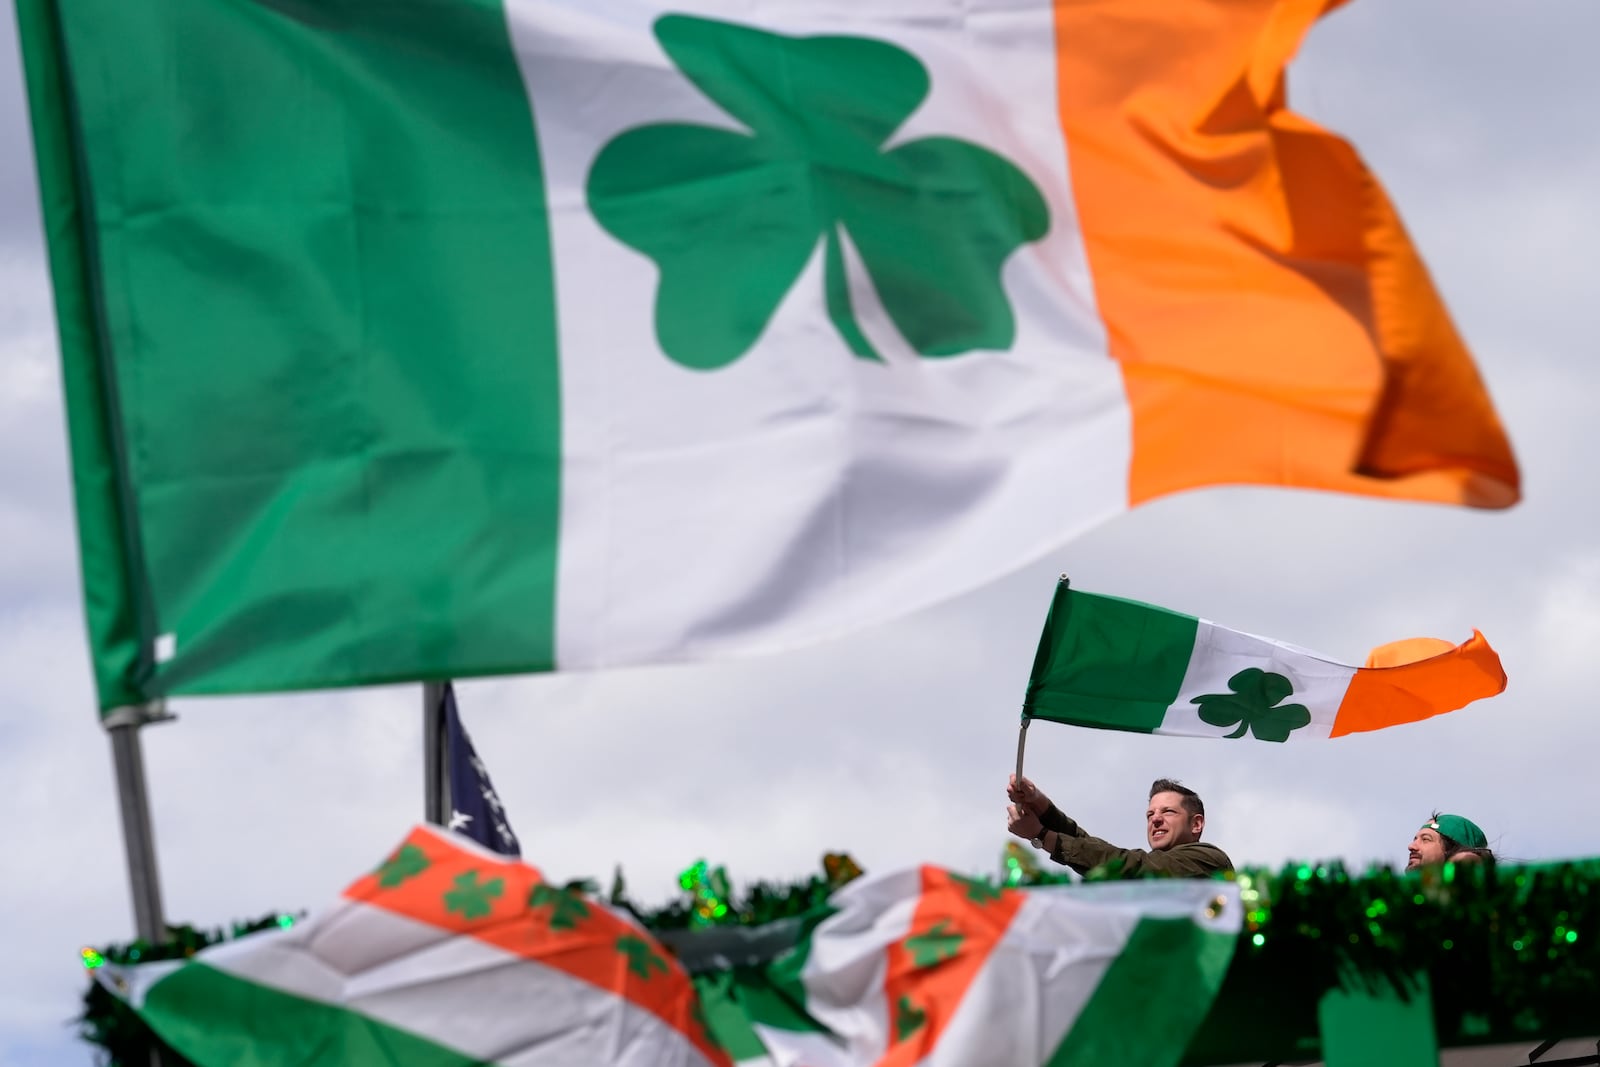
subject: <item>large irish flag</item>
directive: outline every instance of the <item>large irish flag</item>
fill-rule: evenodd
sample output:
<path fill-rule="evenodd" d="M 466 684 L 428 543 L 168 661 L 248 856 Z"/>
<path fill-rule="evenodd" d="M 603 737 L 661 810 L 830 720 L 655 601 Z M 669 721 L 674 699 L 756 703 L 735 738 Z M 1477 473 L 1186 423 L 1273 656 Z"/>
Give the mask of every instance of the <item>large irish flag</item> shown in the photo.
<path fill-rule="evenodd" d="M 695 976 L 632 918 L 579 893 L 546 884 L 538 871 L 434 827 L 417 827 L 383 864 L 348 887 L 337 904 L 303 924 L 207 949 L 190 961 L 102 969 L 96 974 L 176 1050 L 199 1067 L 336 1067 L 377 1063 L 393 1067 L 589 1067 L 725 1067 L 730 1064 L 793 1067 L 1072 1067 L 1114 1063 L 1137 1067 L 1173 1067 L 1218 993 L 1243 919 L 1236 884 L 1170 880 L 1014 891 L 927 866 L 863 878 L 834 894 L 826 908 L 787 933 L 787 950 L 737 967 L 709 952 Z"/>
<path fill-rule="evenodd" d="M 173 694 L 286 689 L 753 653 L 834 635 L 972 587 L 1145 500 L 1194 486 L 1249 481 L 1498 508 L 1518 499 L 1518 470 L 1482 383 L 1384 193 L 1348 145 L 1285 108 L 1284 67 L 1329 0 L 805 0 L 700 0 L 671 7 L 635 0 L 18 0 L 63 353 L 88 614 L 102 707 Z"/>

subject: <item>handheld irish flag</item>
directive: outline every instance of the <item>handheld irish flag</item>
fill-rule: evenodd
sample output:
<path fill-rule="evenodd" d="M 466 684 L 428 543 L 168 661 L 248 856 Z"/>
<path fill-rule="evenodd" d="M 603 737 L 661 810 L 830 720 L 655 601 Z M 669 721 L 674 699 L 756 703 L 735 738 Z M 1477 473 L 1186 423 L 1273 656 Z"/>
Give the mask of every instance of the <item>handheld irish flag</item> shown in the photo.
<path fill-rule="evenodd" d="M 787 948 L 757 964 L 732 966 L 725 958 L 690 977 L 682 964 L 632 918 L 582 894 L 546 884 L 537 870 L 433 827 L 418 827 L 385 863 L 350 886 L 336 906 L 302 924 L 210 948 L 188 961 L 99 969 L 96 977 L 135 1009 L 166 1042 L 199 1067 L 327 1067 L 379 1063 L 394 1067 L 570 1067 L 575 1064 L 638 1067 L 981 1065 L 1001 1067 L 1115 1063 L 1143 1067 L 1174 1066 L 1211 1005 L 1234 952 L 1242 916 L 1236 884 L 1174 881 L 1006 890 L 927 866 L 860 879 L 832 895 L 824 914 L 787 922 Z M 760 941 L 768 928 L 739 928 Z"/>
<path fill-rule="evenodd" d="M 1508 682 L 1497 655 L 1479 631 L 1461 645 L 1425 638 L 1397 642 L 1374 649 L 1364 667 L 1348 666 L 1305 649 L 1143 603 L 1073 590 L 1064 577 L 1059 583 L 1045 623 L 1024 700 L 1024 716 L 1095 728 L 1202 737 L 1245 738 L 1277 742 L 1305 738 L 1329 738 L 1422 720 L 1502 692 Z"/>
<path fill-rule="evenodd" d="M 1389 202 L 1350 146 L 1286 109 L 1284 67 L 1329 0 L 868 0 L 823 4 L 751 0 L 477 0 L 449 3 L 263 0 L 17 0 L 62 349 L 88 622 L 102 708 L 180 694 L 297 689 L 754 653 L 839 634 L 971 588 L 1146 500 L 1197 485 L 1262 482 L 1496 508 L 1518 499 L 1518 469 L 1488 395 Z"/>

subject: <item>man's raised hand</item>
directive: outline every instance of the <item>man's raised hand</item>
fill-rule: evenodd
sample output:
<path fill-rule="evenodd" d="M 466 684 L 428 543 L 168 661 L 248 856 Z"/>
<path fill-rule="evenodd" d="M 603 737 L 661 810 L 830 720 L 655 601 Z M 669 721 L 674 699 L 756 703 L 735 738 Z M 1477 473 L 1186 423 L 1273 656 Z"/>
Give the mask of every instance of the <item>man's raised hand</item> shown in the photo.
<path fill-rule="evenodd" d="M 1008 797 L 1019 810 L 1036 818 L 1040 817 L 1051 807 L 1051 801 L 1025 776 L 1019 779 L 1014 774 L 1009 777 L 1008 786 Z"/>
<path fill-rule="evenodd" d="M 1021 809 L 1016 803 L 1007 806 L 1007 828 L 1010 833 L 1029 842 L 1040 836 L 1043 831 L 1042 824 L 1038 816 Z"/>

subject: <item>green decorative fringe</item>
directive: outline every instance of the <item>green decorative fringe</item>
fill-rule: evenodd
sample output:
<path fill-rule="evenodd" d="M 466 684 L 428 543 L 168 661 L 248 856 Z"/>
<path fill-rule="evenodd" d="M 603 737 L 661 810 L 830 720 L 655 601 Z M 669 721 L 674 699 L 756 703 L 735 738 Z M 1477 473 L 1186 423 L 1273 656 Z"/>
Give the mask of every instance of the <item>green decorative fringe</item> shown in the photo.
<path fill-rule="evenodd" d="M 1258 871 L 1237 874 L 1247 920 L 1232 965 L 1209 1018 L 1191 1043 L 1185 1062 L 1196 1065 L 1318 1057 L 1317 1012 L 1319 999 L 1343 980 L 1406 990 L 1415 974 L 1428 974 L 1437 1036 L 1441 1048 L 1600 1034 L 1600 859 L 1499 868 L 1477 864 L 1429 868 L 1409 874 L 1378 868 L 1357 877 L 1338 864 L 1293 866 L 1272 877 Z"/>

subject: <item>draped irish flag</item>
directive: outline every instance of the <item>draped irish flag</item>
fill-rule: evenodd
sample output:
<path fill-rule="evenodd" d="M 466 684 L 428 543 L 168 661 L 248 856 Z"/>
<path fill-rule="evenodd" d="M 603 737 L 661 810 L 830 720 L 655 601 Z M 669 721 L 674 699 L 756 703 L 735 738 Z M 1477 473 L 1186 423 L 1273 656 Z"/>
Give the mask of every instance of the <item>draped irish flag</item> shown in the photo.
<path fill-rule="evenodd" d="M 1276 741 L 1334 737 L 1422 720 L 1501 693 L 1508 683 L 1498 656 L 1479 631 L 1460 645 L 1433 638 L 1409 639 L 1374 648 L 1363 667 L 1348 666 L 1311 651 L 1147 604 L 1074 590 L 1062 579 L 1047 617 L 1024 700 L 1025 715 L 1074 725 L 1153 733 Z"/>
<path fill-rule="evenodd" d="M 1241 925 L 1236 886 L 1231 883 L 1175 880 L 1004 890 L 925 866 L 864 879 L 834 894 L 835 912 L 793 950 L 766 968 L 697 977 L 709 1027 L 729 1050 L 759 1062 L 807 1067 L 969 1067 L 1083 1067 L 1111 1063 L 1144 1067 L 1178 1064 L 1222 983 Z"/>
<path fill-rule="evenodd" d="M 207 949 L 190 961 L 100 969 L 98 978 L 133 1007 L 166 1042 L 199 1067 L 329 1067 L 372 1062 L 397 1067 L 628 1065 L 663 1067 L 766 1063 L 802 1067 L 938 1064 L 1016 1067 L 1106 1063 L 1163 1067 L 1176 1064 L 1210 1006 L 1231 958 L 1242 918 L 1236 885 L 1220 882 L 1152 882 L 1005 890 L 928 867 L 859 880 L 833 895 L 826 910 L 790 932 L 790 947 L 764 964 L 705 968 L 694 977 L 650 934 L 593 898 L 545 884 L 538 871 L 435 828 L 418 827 L 385 863 L 350 886 L 336 906 L 304 924 Z"/>
<path fill-rule="evenodd" d="M 435 827 L 417 827 L 384 863 L 349 886 L 338 903 L 305 924 L 212 947 L 190 961 L 102 970 L 96 976 L 137 1010 L 157 1034 L 198 1067 L 331 1067 L 349 1064 L 444 1067 L 505 1063 L 527 1067 L 599 1063 L 641 1067 L 705 1067 L 729 1062 L 704 1029 L 690 977 L 650 934 L 629 918 L 577 892 L 547 884 L 538 870 Z"/>
<path fill-rule="evenodd" d="M 1284 67 L 1329 0 L 698 1 L 675 8 L 640 0 L 140 0 L 17 0 L 63 352 L 89 627 L 102 707 L 176 694 L 303 688 L 751 653 L 845 632 L 984 582 L 1100 521 L 1167 492 L 1222 482 L 1274 483 L 1495 508 L 1518 499 L 1518 471 L 1480 379 L 1386 197 L 1348 144 L 1285 109 Z"/>

